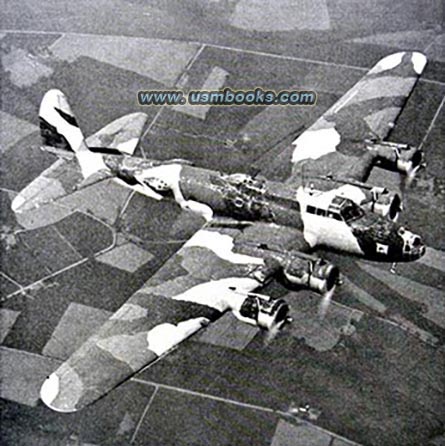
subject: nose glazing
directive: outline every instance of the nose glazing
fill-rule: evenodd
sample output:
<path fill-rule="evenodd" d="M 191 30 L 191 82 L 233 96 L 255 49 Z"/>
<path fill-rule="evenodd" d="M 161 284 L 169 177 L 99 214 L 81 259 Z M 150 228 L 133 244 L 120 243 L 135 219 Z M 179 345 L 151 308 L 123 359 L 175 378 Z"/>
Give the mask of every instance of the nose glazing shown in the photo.
<path fill-rule="evenodd" d="M 425 246 L 422 241 L 421 237 L 411 232 L 402 228 L 398 231 L 403 240 L 403 255 L 407 256 L 411 258 L 419 258 L 425 254 Z"/>
<path fill-rule="evenodd" d="M 421 238 L 419 236 L 415 236 L 412 242 L 412 246 L 414 247 L 418 247 L 422 245 Z"/>

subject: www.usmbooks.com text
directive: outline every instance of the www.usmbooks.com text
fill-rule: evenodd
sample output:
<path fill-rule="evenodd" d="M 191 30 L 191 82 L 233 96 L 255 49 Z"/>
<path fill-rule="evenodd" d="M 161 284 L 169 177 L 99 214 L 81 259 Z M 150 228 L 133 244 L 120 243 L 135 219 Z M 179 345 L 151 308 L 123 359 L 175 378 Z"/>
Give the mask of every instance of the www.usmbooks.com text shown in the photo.
<path fill-rule="evenodd" d="M 204 90 L 193 90 L 186 93 L 179 90 L 147 90 L 138 92 L 138 102 L 140 106 L 149 105 L 219 105 L 223 106 L 242 105 L 315 105 L 317 98 L 315 91 L 283 90 L 278 92 L 257 88 L 254 90 L 234 90 L 227 88 L 223 90 L 206 91 Z"/>

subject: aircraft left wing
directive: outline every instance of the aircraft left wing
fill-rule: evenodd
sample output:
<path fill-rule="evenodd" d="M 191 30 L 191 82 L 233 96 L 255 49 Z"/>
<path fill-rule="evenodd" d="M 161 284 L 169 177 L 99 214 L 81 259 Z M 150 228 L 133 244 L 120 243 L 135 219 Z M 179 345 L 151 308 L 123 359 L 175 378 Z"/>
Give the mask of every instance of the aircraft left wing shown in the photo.
<path fill-rule="evenodd" d="M 300 135 L 292 144 L 292 158 L 293 172 L 289 182 L 300 183 L 302 174 L 313 175 L 330 175 L 360 181 L 366 181 L 372 167 L 376 163 L 391 170 L 396 170 L 407 174 L 411 168 L 417 167 L 421 160 L 417 151 L 401 145 L 382 143 L 394 126 L 397 119 L 425 66 L 427 61 L 425 56 L 418 52 L 407 52 L 394 53 L 382 59 L 355 85 L 344 95 L 311 126 Z"/>
<path fill-rule="evenodd" d="M 64 412 L 77 411 L 105 395 L 115 387 L 143 368 L 164 355 L 181 342 L 221 316 L 226 311 L 231 310 L 243 321 L 267 328 L 284 323 L 289 307 L 281 300 L 269 300 L 264 296 L 250 294 L 276 272 L 277 263 L 264 258 L 260 255 L 241 253 L 235 246 L 244 229 L 237 223 L 215 227 L 215 222 L 202 228 L 171 258 L 89 339 L 45 381 L 41 389 L 41 399 L 53 410 Z M 276 236 L 279 232 L 275 225 L 271 230 Z M 294 239 L 294 234 L 288 234 L 287 239 Z M 264 313 L 259 311 L 264 304 Z M 280 235 L 283 244 L 285 236 Z"/>

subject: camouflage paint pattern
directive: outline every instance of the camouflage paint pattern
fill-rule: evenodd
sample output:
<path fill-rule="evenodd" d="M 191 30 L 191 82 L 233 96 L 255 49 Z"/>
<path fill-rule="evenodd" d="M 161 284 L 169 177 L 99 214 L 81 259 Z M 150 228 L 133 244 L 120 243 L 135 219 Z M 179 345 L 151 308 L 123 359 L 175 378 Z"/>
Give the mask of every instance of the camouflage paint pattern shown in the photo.
<path fill-rule="evenodd" d="M 221 227 L 201 230 L 129 299 L 106 323 L 45 381 L 41 391 L 41 398 L 52 409 L 63 412 L 76 411 L 98 399 L 127 378 L 165 353 L 182 341 L 219 317 L 227 310 L 239 310 L 248 293 L 263 284 L 253 274 L 265 266 L 262 258 L 236 252 L 234 240 L 242 233 L 240 229 Z"/>
<path fill-rule="evenodd" d="M 294 183 L 296 177 L 301 177 L 304 163 L 304 172 L 307 176 L 332 174 L 332 175 L 366 182 L 373 165 L 381 158 L 390 157 L 393 151 L 388 149 L 388 153 L 373 153 L 365 142 L 367 140 L 381 141 L 386 138 L 394 126 L 395 122 L 426 64 L 426 56 L 417 52 L 399 52 L 386 57 L 378 62 L 360 81 L 341 98 L 311 126 L 292 143 L 294 147 L 292 153 L 293 172 L 288 181 Z"/>
<path fill-rule="evenodd" d="M 367 258 L 389 261 L 406 261 L 420 258 L 425 249 L 419 237 L 370 209 L 358 206 L 370 201 L 376 191 L 363 184 L 374 165 L 380 164 L 384 167 L 406 173 L 417 163 L 416 151 L 408 148 L 401 153 L 401 148 L 379 141 L 388 135 L 425 65 L 425 56 L 415 52 L 401 52 L 384 58 L 312 126 L 295 140 L 289 163 L 293 163 L 293 174 L 285 184 L 239 174 L 229 175 L 193 166 L 181 160 L 157 161 L 131 157 L 146 119 L 140 114 L 124 117 L 108 125 L 87 141 L 94 146 L 89 150 L 82 141 L 77 144 L 80 131 L 63 94 L 57 90 L 48 93 L 48 103 L 42 104 L 43 114 L 57 123 L 45 122 L 45 139 L 63 137 L 63 128 L 70 129 L 65 140 L 75 153 L 84 177 L 69 171 L 70 162 L 64 161 L 55 164 L 14 199 L 13 208 L 17 211 L 67 196 L 73 187 L 85 187 L 112 177 L 132 189 L 156 200 L 173 199 L 178 205 L 201 215 L 208 223 L 137 292 L 87 341 L 44 382 L 40 397 L 49 407 L 62 412 L 76 411 L 96 400 L 227 311 L 240 315 L 248 295 L 276 275 L 280 269 L 294 283 L 322 291 L 326 277 L 335 278 L 332 266 L 303 253 L 320 246 Z M 378 139 L 376 144 L 366 139 Z"/>
<path fill-rule="evenodd" d="M 82 181 L 82 176 L 77 162 L 74 158 L 72 152 L 62 152 L 56 153 L 62 153 L 65 158 L 60 158 L 33 181 L 17 196 L 12 205 L 13 210 L 18 211 L 22 213 L 53 202 L 70 194 L 77 190 Z M 120 150 L 130 153 L 134 152 L 147 119 L 147 115 L 143 113 L 134 113 L 117 119 L 86 139 L 86 145 L 93 147 L 105 147 Z"/>

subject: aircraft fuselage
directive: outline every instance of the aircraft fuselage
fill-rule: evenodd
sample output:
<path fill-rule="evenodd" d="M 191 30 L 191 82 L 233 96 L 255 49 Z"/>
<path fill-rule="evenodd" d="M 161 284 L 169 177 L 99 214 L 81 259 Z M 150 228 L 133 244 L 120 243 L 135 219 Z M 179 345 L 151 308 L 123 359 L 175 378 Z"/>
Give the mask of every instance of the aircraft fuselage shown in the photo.
<path fill-rule="evenodd" d="M 198 213 L 208 220 L 214 215 L 231 217 L 241 221 L 259 221 L 297 229 L 302 232 L 305 241 L 310 247 L 323 246 L 334 250 L 375 260 L 395 262 L 416 260 L 424 254 L 425 248 L 419 236 L 405 229 L 393 221 L 361 207 L 345 196 L 341 188 L 334 188 L 328 191 L 321 191 L 308 187 L 256 178 L 243 174 L 227 174 L 217 171 L 196 167 L 180 161 L 156 161 L 124 156 L 106 155 L 104 159 L 105 164 L 121 182 L 143 194 L 156 199 L 172 198 L 183 208 Z"/>

